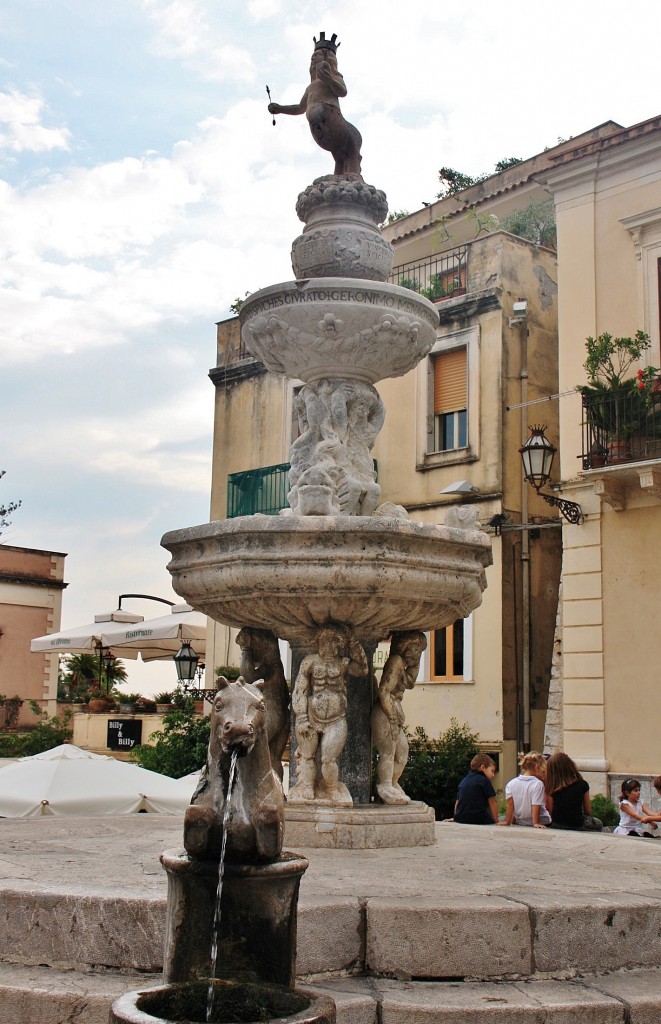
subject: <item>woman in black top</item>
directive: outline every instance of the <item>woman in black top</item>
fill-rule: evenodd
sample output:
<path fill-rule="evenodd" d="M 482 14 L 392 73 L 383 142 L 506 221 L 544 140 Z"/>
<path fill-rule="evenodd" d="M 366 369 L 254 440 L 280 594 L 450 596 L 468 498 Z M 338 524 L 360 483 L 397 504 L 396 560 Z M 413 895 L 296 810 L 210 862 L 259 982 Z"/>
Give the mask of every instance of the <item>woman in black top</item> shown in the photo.
<path fill-rule="evenodd" d="M 599 819 L 593 818 L 589 794 L 589 785 L 582 777 L 572 759 L 565 752 L 557 752 L 548 759 L 545 783 L 547 808 L 552 818 L 551 827 L 573 830 L 601 830 L 603 826 Z"/>

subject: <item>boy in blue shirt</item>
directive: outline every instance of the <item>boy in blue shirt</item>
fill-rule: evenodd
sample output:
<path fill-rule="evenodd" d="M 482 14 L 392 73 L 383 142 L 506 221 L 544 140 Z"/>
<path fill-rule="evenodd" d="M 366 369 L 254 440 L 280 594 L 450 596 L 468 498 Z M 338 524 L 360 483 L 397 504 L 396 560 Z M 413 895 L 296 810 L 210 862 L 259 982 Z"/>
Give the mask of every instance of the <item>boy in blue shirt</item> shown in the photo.
<path fill-rule="evenodd" d="M 460 781 L 454 812 L 454 822 L 466 824 L 487 824 L 492 825 L 498 823 L 498 813 L 495 790 L 492 784 L 496 771 L 496 764 L 488 754 L 479 753 L 471 760 L 469 773 Z"/>

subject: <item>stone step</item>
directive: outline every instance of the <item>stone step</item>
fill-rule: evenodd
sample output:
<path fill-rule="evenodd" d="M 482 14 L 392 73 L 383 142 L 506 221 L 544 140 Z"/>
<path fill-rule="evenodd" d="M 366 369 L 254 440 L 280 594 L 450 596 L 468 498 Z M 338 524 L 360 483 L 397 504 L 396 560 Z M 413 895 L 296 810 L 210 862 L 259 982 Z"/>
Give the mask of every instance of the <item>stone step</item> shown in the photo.
<path fill-rule="evenodd" d="M 556 975 L 569 969 L 587 972 L 644 966 L 661 966 L 661 892 L 647 896 L 637 893 L 566 895 L 538 892 L 511 898 L 486 895 L 405 898 L 308 895 L 299 904 L 297 969 L 299 977 L 361 973 L 419 979 L 505 979 L 543 973 Z M 165 930 L 165 900 L 138 894 L 35 887 L 18 882 L 0 889 L 3 911 L 0 921 L 0 960 L 61 969 L 110 968 L 157 973 L 162 968 Z"/>
<path fill-rule="evenodd" d="M 343 979 L 314 986 L 331 994 L 337 1003 L 337 1024 L 543 1024 L 657 1024 L 661 1019 L 661 971 L 657 969 L 638 969 L 570 979 L 537 979 L 507 982 L 404 982 L 364 978 Z"/>
<path fill-rule="evenodd" d="M 122 972 L 58 970 L 52 968 L 35 966 L 31 967 L 0 962 L 0 1024 L 107 1024 L 111 1004 L 115 998 L 127 991 L 155 986 L 161 983 L 161 975 L 131 972 Z"/>
<path fill-rule="evenodd" d="M 337 1024 L 491 1024 L 617 1024 L 657 1024 L 661 1019 L 661 969 L 635 969 L 569 979 L 535 979 L 505 982 L 411 982 L 369 978 L 344 978 L 308 986 L 332 994 L 337 1006 Z M 0 964 L 0 1024 L 106 1024 L 113 999 L 126 992 L 159 986 L 160 976 L 132 972 L 66 971 L 49 968 Z"/>

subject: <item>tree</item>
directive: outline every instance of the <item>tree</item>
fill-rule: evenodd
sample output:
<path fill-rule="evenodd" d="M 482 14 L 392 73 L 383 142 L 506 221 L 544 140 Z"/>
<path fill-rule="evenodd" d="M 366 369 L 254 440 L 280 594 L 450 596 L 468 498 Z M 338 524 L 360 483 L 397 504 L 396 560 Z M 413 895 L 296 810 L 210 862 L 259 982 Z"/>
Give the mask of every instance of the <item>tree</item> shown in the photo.
<path fill-rule="evenodd" d="M 103 681 L 105 690 L 111 692 L 114 686 L 125 681 L 127 677 L 126 667 L 118 658 L 111 662 L 102 662 L 96 654 L 74 654 L 66 656 L 64 670 L 61 674 L 58 683 L 58 699 L 75 701 L 84 700 L 89 690 L 101 690 Z"/>
<path fill-rule="evenodd" d="M 388 225 L 393 223 L 410 215 L 408 210 L 396 210 L 389 213 L 387 220 Z"/>
<path fill-rule="evenodd" d="M 439 200 L 455 194 L 490 177 L 492 173 L 499 173 L 522 162 L 521 158 L 511 157 L 502 159 L 496 163 L 494 172 L 484 173 L 474 177 L 450 167 L 442 167 L 439 171 L 439 179 L 442 186 L 441 191 L 436 195 Z"/>
<path fill-rule="evenodd" d="M 143 744 L 133 749 L 132 756 L 143 768 L 176 778 L 180 778 L 201 768 L 206 761 L 210 732 L 210 718 L 197 716 L 194 712 L 194 702 L 192 698 L 179 694 L 175 696 L 176 703 L 163 719 L 164 731 L 151 734 L 150 739 L 154 741 L 154 745 Z"/>
<path fill-rule="evenodd" d="M 10 525 L 11 521 L 9 516 L 21 506 L 22 502 L 20 500 L 17 502 L 11 501 L 6 504 L 0 504 L 0 531 Z M 0 479 L 5 476 L 5 471 L 3 469 L 0 473 Z"/>
<path fill-rule="evenodd" d="M 513 234 L 526 239 L 536 244 L 555 249 L 557 242 L 555 208 L 553 200 L 544 201 L 534 200 L 526 207 L 515 211 L 501 220 L 501 227 Z"/>

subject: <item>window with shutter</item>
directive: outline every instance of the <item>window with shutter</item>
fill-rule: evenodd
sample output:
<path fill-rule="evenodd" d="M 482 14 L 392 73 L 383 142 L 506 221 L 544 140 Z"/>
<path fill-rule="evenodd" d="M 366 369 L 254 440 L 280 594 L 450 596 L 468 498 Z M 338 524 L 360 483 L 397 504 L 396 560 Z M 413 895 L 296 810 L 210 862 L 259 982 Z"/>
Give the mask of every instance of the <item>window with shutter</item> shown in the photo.
<path fill-rule="evenodd" d="M 467 447 L 467 409 L 468 403 L 467 380 L 467 353 L 465 347 L 433 356 L 434 425 L 433 444 L 433 451 L 447 451 Z"/>

